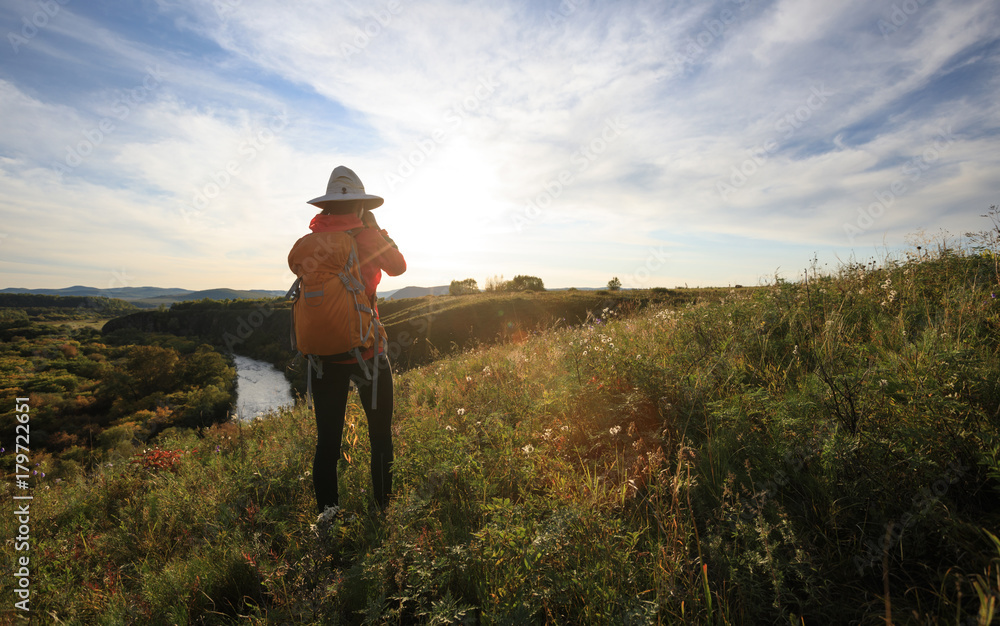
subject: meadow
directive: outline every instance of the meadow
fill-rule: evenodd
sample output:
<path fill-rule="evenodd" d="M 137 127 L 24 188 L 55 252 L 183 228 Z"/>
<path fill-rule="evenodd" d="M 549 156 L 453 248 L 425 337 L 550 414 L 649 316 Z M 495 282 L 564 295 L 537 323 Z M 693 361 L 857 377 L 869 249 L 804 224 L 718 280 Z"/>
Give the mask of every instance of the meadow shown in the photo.
<path fill-rule="evenodd" d="M 370 510 L 366 423 L 356 397 L 349 406 L 340 481 L 345 518 L 317 528 L 310 475 L 315 426 L 304 405 L 244 424 L 228 422 L 198 429 L 170 427 L 137 448 L 115 443 L 91 471 L 58 480 L 34 480 L 31 526 L 31 614 L 45 623 L 458 624 L 990 624 L 1000 601 L 1000 260 L 995 246 L 964 249 L 943 244 L 879 262 L 848 262 L 826 274 L 814 266 L 797 279 L 685 303 L 610 306 L 593 311 L 584 324 L 513 335 L 499 343 L 458 350 L 397 377 L 395 497 L 384 515 Z M 15 578 L 3 577 L 3 598 L 12 598 Z M 5 536 L 14 536 L 15 520 L 4 515 Z M 16 495 L 9 479 L 4 498 Z"/>

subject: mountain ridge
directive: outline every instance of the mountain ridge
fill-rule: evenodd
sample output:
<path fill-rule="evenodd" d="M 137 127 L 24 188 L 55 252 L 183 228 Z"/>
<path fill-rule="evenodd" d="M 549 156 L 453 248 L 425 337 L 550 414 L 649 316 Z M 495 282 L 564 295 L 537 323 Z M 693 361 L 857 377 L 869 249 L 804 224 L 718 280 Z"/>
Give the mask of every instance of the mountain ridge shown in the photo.
<path fill-rule="evenodd" d="M 155 307 L 161 304 L 168 305 L 177 302 L 208 298 L 217 300 L 234 299 L 258 299 L 284 296 L 285 291 L 256 289 L 248 290 L 239 290 L 224 288 L 201 290 L 191 290 L 180 288 L 164 288 L 147 286 L 139 287 L 122 287 L 101 289 L 87 286 L 78 285 L 56 289 L 42 288 L 38 289 L 16 288 L 7 288 L 0 290 L 0 294 L 29 294 L 63 296 L 104 297 L 120 299 L 138 306 Z"/>

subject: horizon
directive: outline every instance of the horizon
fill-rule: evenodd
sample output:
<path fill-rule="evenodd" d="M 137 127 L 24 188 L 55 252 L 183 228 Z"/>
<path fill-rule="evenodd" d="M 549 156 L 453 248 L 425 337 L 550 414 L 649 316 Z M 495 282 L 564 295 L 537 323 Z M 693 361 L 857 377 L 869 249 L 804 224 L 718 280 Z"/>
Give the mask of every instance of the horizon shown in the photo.
<path fill-rule="evenodd" d="M 334 12 L 318 4 L 287 9 L 259 0 L 54 3 L 8 0 L 0 2 L 0 111 L 9 124 L 0 141 L 0 288 L 57 289 L 67 283 L 98 288 L 187 283 L 186 289 L 283 290 L 293 282 L 286 255 L 316 212 L 305 200 L 324 194 L 331 169 L 346 164 L 386 203 L 374 213 L 407 258 L 407 273 L 382 279 L 381 290 L 521 274 L 540 277 L 549 289 L 600 288 L 616 276 L 625 288 L 755 285 L 780 277 L 792 280 L 813 262 L 830 269 L 849 259 L 883 259 L 946 231 L 953 238 L 989 227 L 980 216 L 996 202 L 1000 139 L 999 75 L 1000 5 L 986 0 L 808 2 L 800 0 L 716 0 L 710 3 L 577 0 L 511 0 L 491 4 L 436 0 L 416 5 L 395 0 L 352 3 Z"/>

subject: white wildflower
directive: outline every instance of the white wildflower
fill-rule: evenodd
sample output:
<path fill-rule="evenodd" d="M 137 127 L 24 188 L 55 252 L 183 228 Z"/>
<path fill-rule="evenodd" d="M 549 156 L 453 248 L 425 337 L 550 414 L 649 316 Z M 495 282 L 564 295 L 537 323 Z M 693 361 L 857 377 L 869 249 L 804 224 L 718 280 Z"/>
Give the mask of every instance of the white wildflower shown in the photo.
<path fill-rule="evenodd" d="M 610 434 L 613 436 L 617 435 L 621 430 L 621 426 L 615 426 L 609 429 Z"/>
<path fill-rule="evenodd" d="M 522 450 L 526 455 L 530 454 L 534 451 L 534 447 L 530 444 L 526 444 L 522 449 Z"/>
<path fill-rule="evenodd" d="M 457 414 L 458 416 L 462 416 L 465 414 L 466 410 L 464 408 L 461 408 L 457 409 Z"/>

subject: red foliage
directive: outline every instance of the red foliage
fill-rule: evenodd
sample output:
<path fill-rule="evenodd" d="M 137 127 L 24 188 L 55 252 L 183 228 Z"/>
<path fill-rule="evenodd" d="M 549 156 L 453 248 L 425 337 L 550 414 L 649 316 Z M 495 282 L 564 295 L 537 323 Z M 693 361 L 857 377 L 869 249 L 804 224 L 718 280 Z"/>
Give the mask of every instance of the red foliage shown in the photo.
<path fill-rule="evenodd" d="M 141 464 L 143 468 L 156 471 L 166 469 L 176 472 L 181 460 L 181 455 L 184 454 L 184 450 L 169 450 L 153 449 L 136 454 L 134 459 L 130 462 L 137 464 Z"/>

